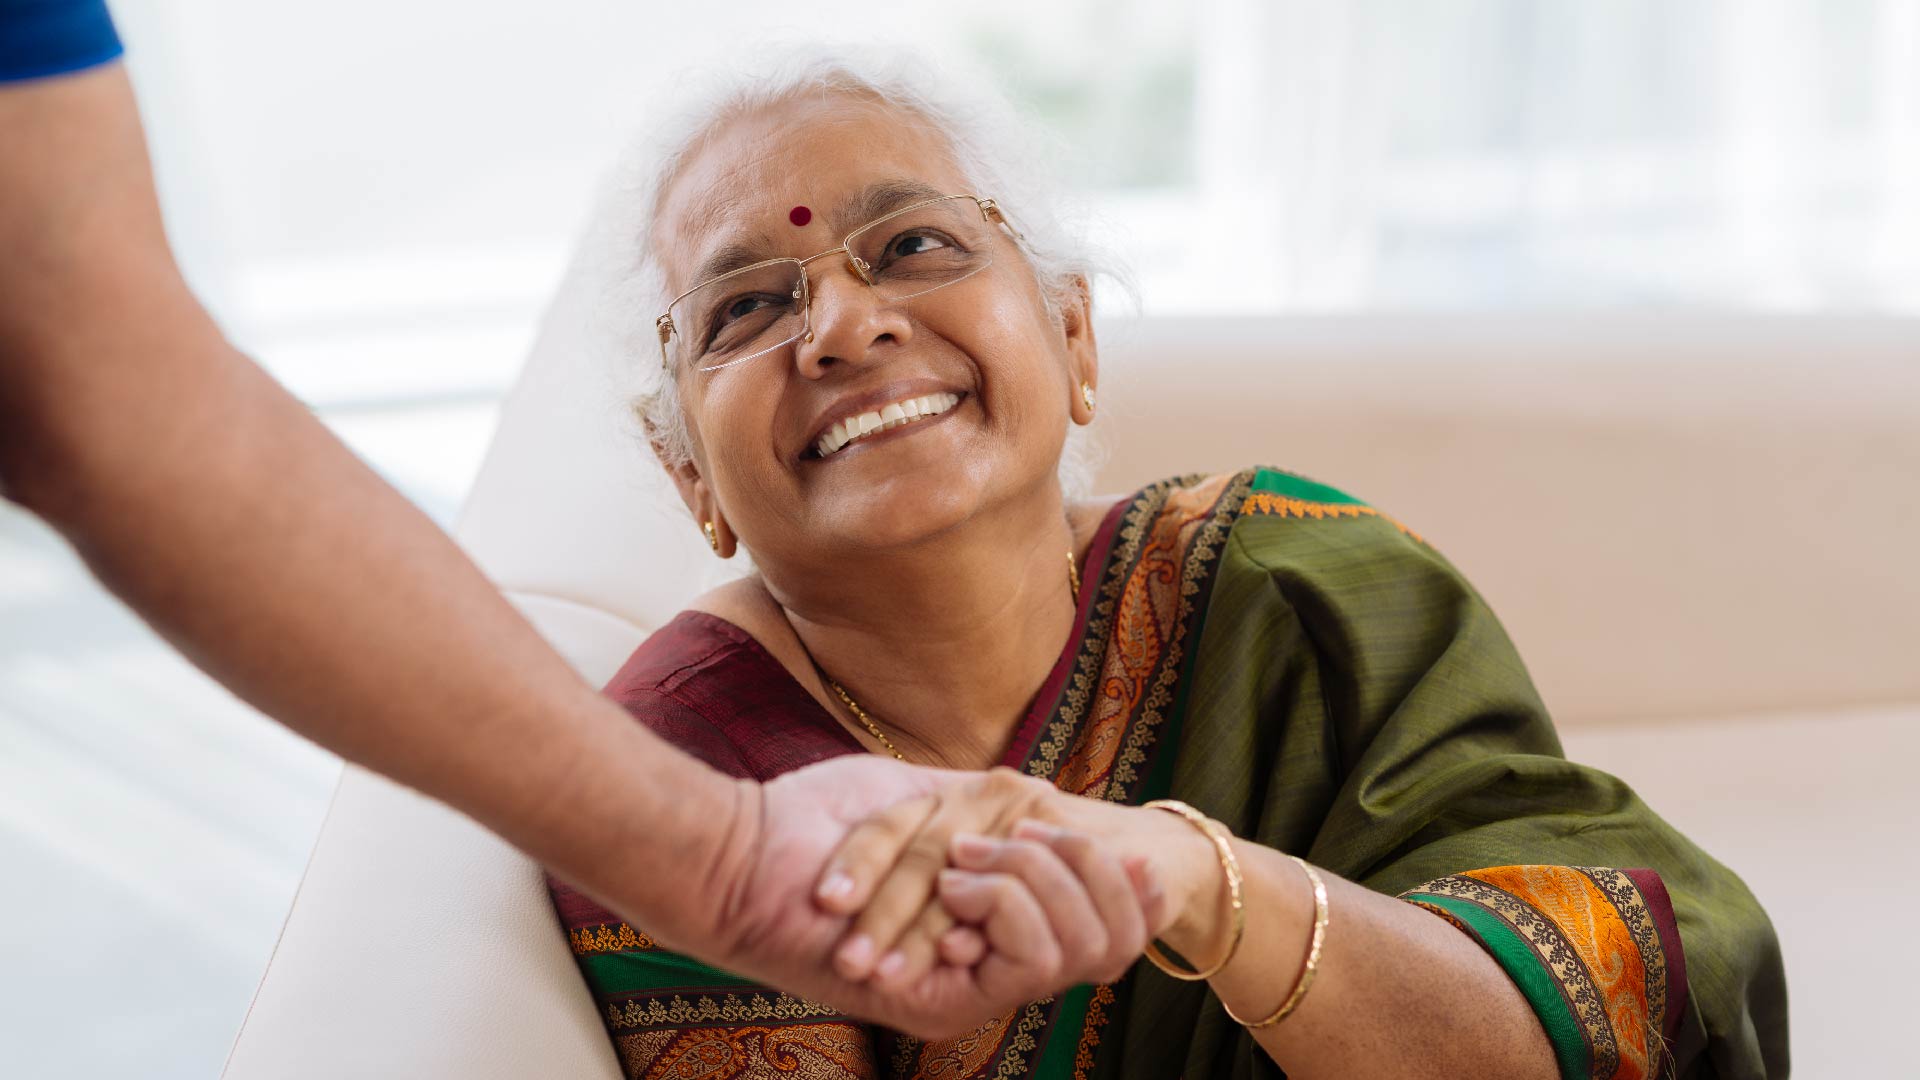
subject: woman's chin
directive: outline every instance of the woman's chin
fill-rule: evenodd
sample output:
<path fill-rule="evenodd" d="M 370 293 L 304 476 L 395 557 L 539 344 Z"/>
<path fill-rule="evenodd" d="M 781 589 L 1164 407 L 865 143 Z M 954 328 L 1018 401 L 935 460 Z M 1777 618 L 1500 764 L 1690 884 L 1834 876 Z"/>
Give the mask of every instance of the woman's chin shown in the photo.
<path fill-rule="evenodd" d="M 919 461 L 908 467 L 847 469 L 831 483 L 819 485 L 813 493 L 809 530 L 816 542 L 825 541 L 830 550 L 875 552 L 903 549 L 945 535 L 980 516 L 990 503 L 993 470 L 977 460 L 970 462 L 948 461 Z M 883 464 L 872 459 L 862 466 Z"/>

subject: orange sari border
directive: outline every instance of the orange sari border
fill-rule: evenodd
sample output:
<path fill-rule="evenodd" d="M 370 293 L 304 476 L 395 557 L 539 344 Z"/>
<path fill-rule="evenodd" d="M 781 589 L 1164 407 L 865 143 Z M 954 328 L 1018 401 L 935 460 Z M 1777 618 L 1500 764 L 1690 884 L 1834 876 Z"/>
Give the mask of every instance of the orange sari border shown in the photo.
<path fill-rule="evenodd" d="M 1651 899 L 1641 880 L 1659 881 L 1652 871 L 1625 871 L 1608 868 L 1526 865 L 1480 869 L 1439 879 L 1409 891 L 1469 902 L 1499 917 L 1532 948 L 1535 960 L 1550 977 L 1578 1023 L 1590 1050 L 1591 1076 L 1597 1080 L 1646 1080 L 1659 1074 L 1675 1019 L 1671 1010 L 1685 995 L 1675 998 L 1671 980 L 1685 970 L 1668 958 L 1677 955 L 1678 934 L 1662 935 L 1656 910 L 1672 920 L 1664 887 Z M 1447 918 L 1457 928 L 1472 932 L 1459 918 Z M 1434 904 L 1419 905 L 1444 916 Z"/>

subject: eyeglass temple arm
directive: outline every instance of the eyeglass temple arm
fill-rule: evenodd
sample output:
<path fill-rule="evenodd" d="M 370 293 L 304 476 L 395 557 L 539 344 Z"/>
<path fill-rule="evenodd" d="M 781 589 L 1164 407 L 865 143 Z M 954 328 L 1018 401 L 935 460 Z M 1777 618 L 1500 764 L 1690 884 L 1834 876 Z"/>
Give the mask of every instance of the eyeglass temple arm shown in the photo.
<path fill-rule="evenodd" d="M 993 198 L 975 199 L 984 218 L 988 222 L 998 224 L 1006 228 L 1016 239 L 1024 241 L 1024 235 L 1011 224 Z"/>

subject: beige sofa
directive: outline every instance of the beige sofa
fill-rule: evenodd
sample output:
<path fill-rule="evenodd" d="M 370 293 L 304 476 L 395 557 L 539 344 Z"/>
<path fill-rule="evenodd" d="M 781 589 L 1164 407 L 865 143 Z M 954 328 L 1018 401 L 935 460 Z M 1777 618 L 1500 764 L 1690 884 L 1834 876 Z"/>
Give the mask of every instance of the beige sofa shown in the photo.
<path fill-rule="evenodd" d="M 1920 877 L 1908 857 L 1920 714 L 1920 322 L 1725 317 L 1676 319 L 1371 317 L 1128 322 L 1103 326 L 1104 487 L 1115 490 L 1170 473 L 1275 463 L 1345 487 L 1411 523 L 1467 572 L 1506 620 L 1562 725 L 1569 754 L 1610 769 L 1745 877 L 1772 912 L 1788 956 L 1799 1076 L 1912 1075 L 1901 1050 L 1907 977 L 1920 963 L 1906 920 Z M 458 816 L 350 769 L 227 1068 L 236 1080 L 308 1076 L 615 1077 L 618 1071 L 530 863 Z M 644 635 L 723 569 L 668 498 L 626 423 L 604 363 L 580 336 L 582 309 L 562 291 L 457 529 L 468 549 L 589 679 L 604 679 Z"/>

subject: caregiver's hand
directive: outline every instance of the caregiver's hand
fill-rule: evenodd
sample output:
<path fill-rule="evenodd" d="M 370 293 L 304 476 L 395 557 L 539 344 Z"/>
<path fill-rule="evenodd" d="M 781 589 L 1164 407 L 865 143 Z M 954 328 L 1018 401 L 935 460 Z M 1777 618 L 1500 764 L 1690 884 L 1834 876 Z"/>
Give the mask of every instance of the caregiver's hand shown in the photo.
<path fill-rule="evenodd" d="M 1007 774 L 963 774 L 921 769 L 877 757 L 849 756 L 803 768 L 760 787 L 742 786 L 752 797 L 710 885 L 714 924 L 703 930 L 701 944 L 721 964 L 899 1029 L 934 1038 L 962 1034 L 987 1018 L 1075 983 L 1109 978 L 1139 954 L 1162 903 L 1142 864 L 1128 870 L 1118 857 L 1082 839 L 1065 838 L 1054 848 L 1039 847 L 986 873 L 943 876 L 940 896 L 974 928 L 947 933 L 945 955 L 868 981 L 870 962 L 845 972 L 829 961 L 851 922 L 842 896 L 830 889 L 834 911 L 813 902 L 819 886 L 831 880 L 826 861 L 848 835 L 877 837 L 882 819 L 896 836 L 950 807 L 959 810 L 975 802 L 992 815 L 1009 805 Z M 888 806 L 895 810 L 883 819 L 873 817 Z"/>
<path fill-rule="evenodd" d="M 949 792 L 936 808 L 908 802 L 884 810 L 855 829 L 832 857 L 820 893 L 822 905 L 857 917 L 834 958 L 843 976 L 858 977 L 873 973 L 872 955 L 898 954 L 894 969 L 878 979 L 888 985 L 920 977 L 964 944 L 964 928 L 975 921 L 966 883 L 974 874 L 1029 873 L 1049 848 L 1060 853 L 1098 851 L 1151 878 L 1156 897 L 1139 928 L 1117 914 L 1067 925 L 1062 932 L 1076 949 L 1103 957 L 1084 981 L 1109 982 L 1121 977 L 1152 938 L 1162 938 L 1185 956 L 1209 956 L 1218 951 L 1225 900 L 1217 858 L 1210 843 L 1185 821 L 1163 812 L 1073 796 L 1035 778 L 999 768 Z M 1078 876 L 1090 887 L 1101 871 L 1087 867 Z M 1048 895 L 1071 892 L 1055 878 Z"/>

